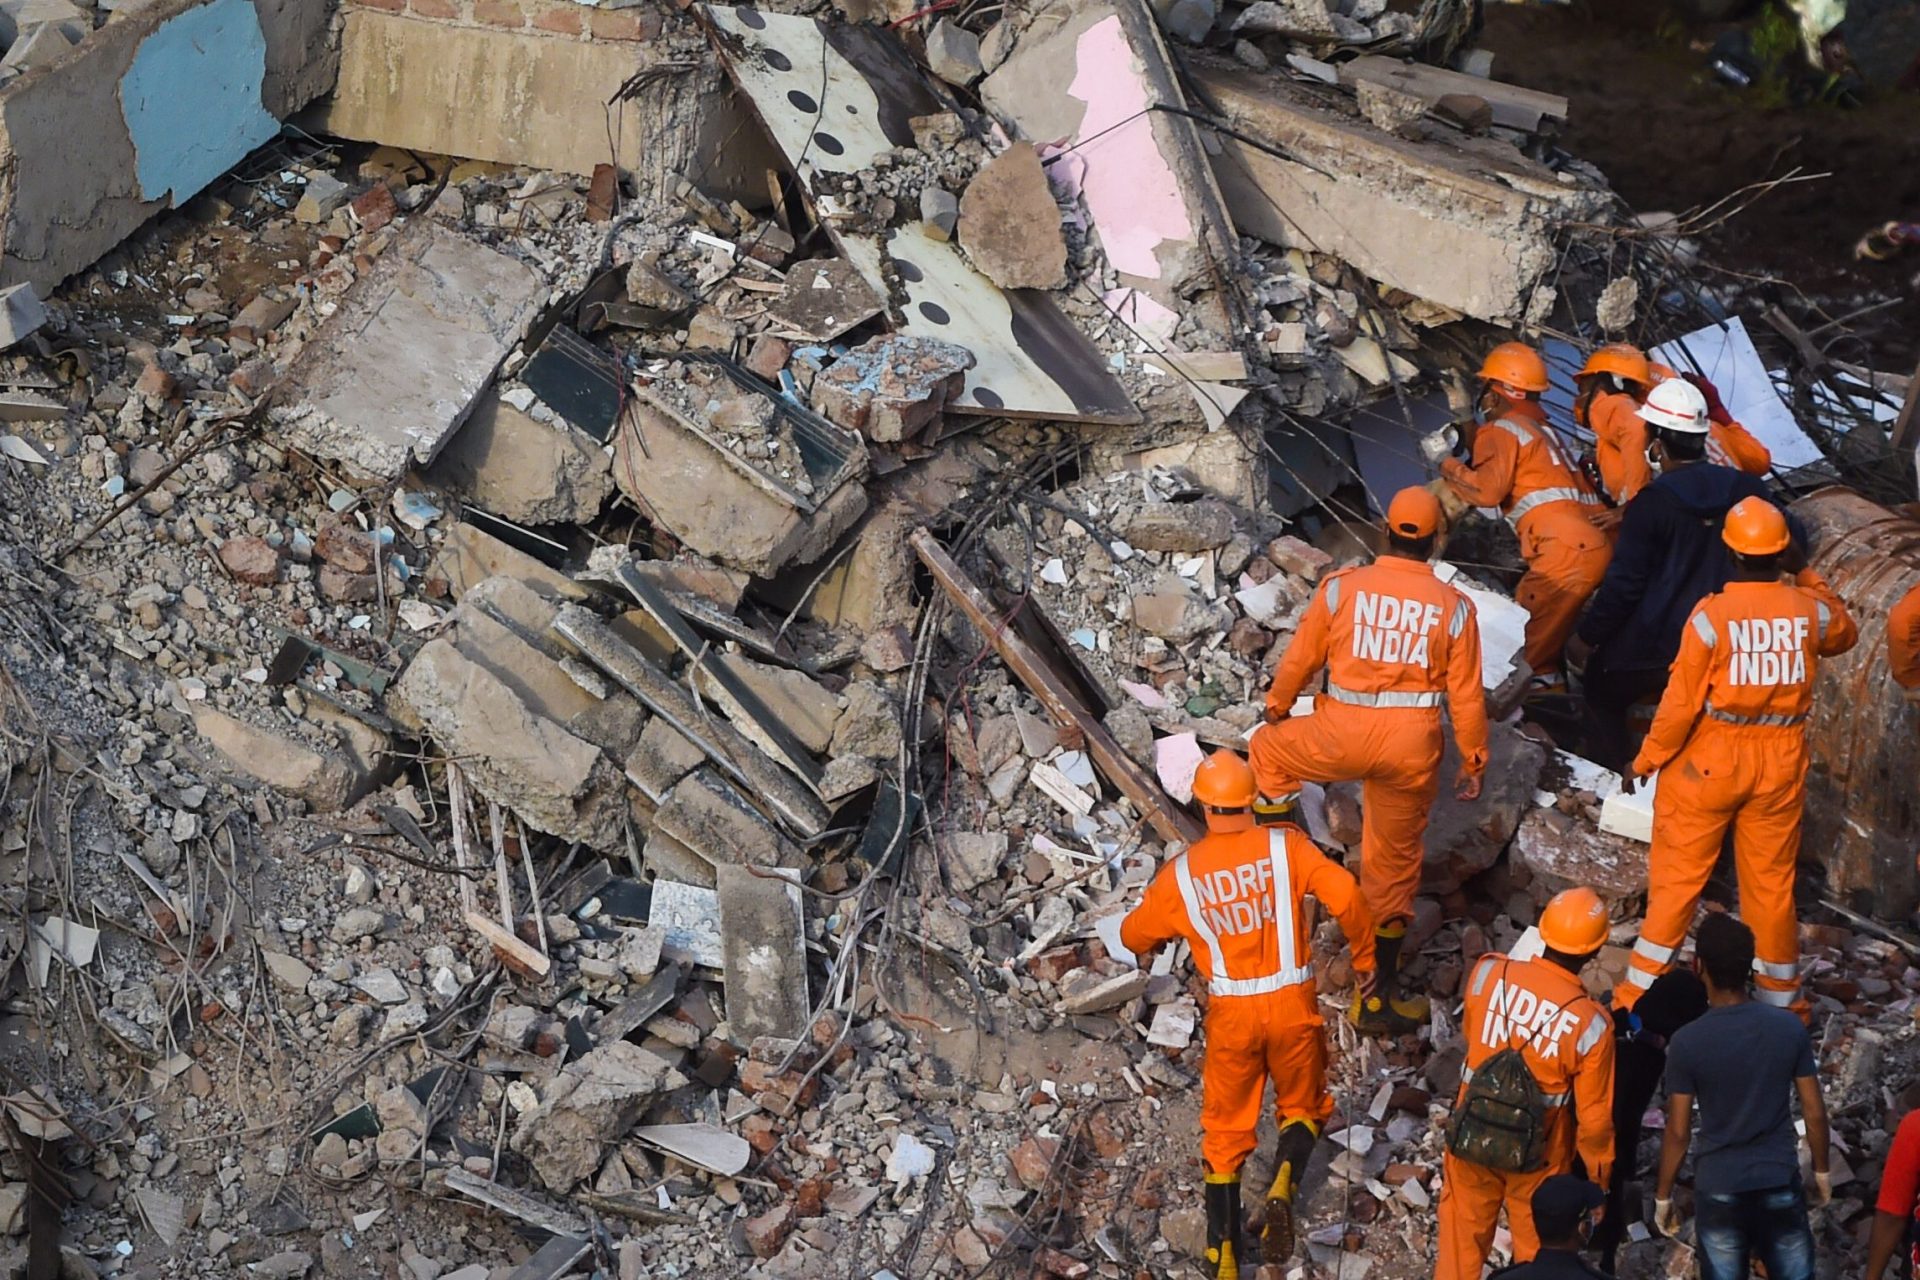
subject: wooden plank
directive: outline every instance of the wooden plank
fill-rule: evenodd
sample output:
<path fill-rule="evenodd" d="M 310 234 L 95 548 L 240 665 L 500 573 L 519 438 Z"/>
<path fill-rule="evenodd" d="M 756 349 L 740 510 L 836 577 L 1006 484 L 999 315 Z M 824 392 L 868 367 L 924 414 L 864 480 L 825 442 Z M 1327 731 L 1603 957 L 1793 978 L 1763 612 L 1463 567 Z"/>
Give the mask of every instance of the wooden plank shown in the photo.
<path fill-rule="evenodd" d="M 1201 352 L 1168 351 L 1144 356 L 1144 362 L 1176 376 L 1182 375 L 1198 382 L 1226 382 L 1245 381 L 1249 376 L 1245 355 L 1232 351 L 1211 351 Z"/>
<path fill-rule="evenodd" d="M 1025 641 L 1012 631 L 988 599 L 924 527 L 913 532 L 910 544 L 938 583 L 974 625 L 994 646 L 999 655 L 1056 722 L 1079 730 L 1097 767 L 1144 813 L 1162 838 L 1192 843 L 1204 833 L 1198 821 L 1169 798 L 1153 777 L 1127 755 L 1104 726 L 1069 691 L 1065 682 Z"/>
<path fill-rule="evenodd" d="M 452 1167 L 445 1172 L 445 1185 L 451 1190 L 466 1196 L 518 1220 L 561 1237 L 586 1235 L 591 1226 L 584 1217 L 547 1203 L 518 1190 L 478 1176 L 462 1168 Z"/>
<path fill-rule="evenodd" d="M 476 911 L 468 911 L 464 917 L 468 926 L 483 937 L 508 966 L 536 978 L 544 978 L 552 966 L 547 956 L 522 941 L 508 929 Z"/>
<path fill-rule="evenodd" d="M 1422 98 L 1430 105 L 1449 94 L 1462 94 L 1481 98 L 1492 108 L 1494 124 L 1532 132 L 1538 130 L 1543 116 L 1562 121 L 1568 117 L 1569 103 L 1565 97 L 1424 64 L 1411 63 L 1376 55 L 1366 55 L 1343 64 L 1339 70 L 1342 84 L 1350 86 L 1363 81 L 1379 84 Z"/>

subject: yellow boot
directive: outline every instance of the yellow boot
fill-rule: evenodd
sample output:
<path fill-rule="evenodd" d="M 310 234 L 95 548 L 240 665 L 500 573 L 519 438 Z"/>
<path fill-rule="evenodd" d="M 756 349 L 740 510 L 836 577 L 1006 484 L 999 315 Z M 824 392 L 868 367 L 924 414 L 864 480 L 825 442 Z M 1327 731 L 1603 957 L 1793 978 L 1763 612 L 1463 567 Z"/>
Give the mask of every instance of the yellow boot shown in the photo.
<path fill-rule="evenodd" d="M 1406 933 L 1405 922 L 1396 921 L 1376 929 L 1377 984 L 1373 993 L 1363 999 L 1357 991 L 1349 1011 L 1349 1021 L 1361 1032 L 1372 1035 L 1412 1033 L 1429 1020 L 1430 1004 L 1425 995 L 1405 995 L 1399 989 L 1398 968 Z"/>
<path fill-rule="evenodd" d="M 1241 1243 L 1240 1179 L 1238 1174 L 1217 1174 L 1209 1171 L 1205 1176 L 1205 1201 L 1207 1213 L 1207 1245 L 1205 1257 L 1208 1280 L 1238 1280 Z"/>
<path fill-rule="evenodd" d="M 1319 1134 L 1319 1125 L 1310 1120 L 1298 1118 L 1286 1121 L 1281 1127 L 1277 1149 L 1278 1159 L 1274 1180 L 1268 1192 L 1261 1245 L 1261 1261 L 1264 1266 L 1281 1266 L 1291 1257 L 1296 1243 L 1295 1199 L 1299 1184 L 1304 1174 Z"/>

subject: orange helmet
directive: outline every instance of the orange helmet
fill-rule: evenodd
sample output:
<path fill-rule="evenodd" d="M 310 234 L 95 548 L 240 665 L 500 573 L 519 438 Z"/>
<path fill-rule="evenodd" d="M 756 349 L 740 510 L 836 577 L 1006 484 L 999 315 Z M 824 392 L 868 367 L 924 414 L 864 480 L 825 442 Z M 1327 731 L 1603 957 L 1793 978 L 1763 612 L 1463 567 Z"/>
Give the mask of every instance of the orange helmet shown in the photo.
<path fill-rule="evenodd" d="M 1652 381 L 1649 360 L 1639 349 L 1628 343 L 1608 343 L 1596 348 L 1587 358 L 1577 376 L 1584 377 L 1599 374 L 1612 373 L 1628 381 L 1644 385 Z"/>
<path fill-rule="evenodd" d="M 1742 555 L 1769 556 L 1785 550 L 1792 539 L 1784 514 L 1773 503 L 1761 497 L 1750 496 L 1736 503 L 1726 514 L 1723 529 L 1723 540 L 1730 549 Z"/>
<path fill-rule="evenodd" d="M 1547 391 L 1550 385 L 1547 367 L 1543 359 L 1532 347 L 1520 342 L 1508 342 L 1497 345 L 1487 353 L 1478 376 L 1485 380 L 1501 384 L 1516 391 L 1537 393 Z"/>
<path fill-rule="evenodd" d="M 1442 521 L 1442 507 L 1437 497 L 1425 487 L 1414 486 L 1402 489 L 1392 499 L 1386 513 L 1386 521 L 1389 531 L 1411 538 L 1426 538 L 1436 534 Z"/>
<path fill-rule="evenodd" d="M 1217 809 L 1249 809 L 1255 801 L 1257 790 L 1254 775 L 1246 760 L 1234 752 L 1222 749 L 1214 752 L 1197 767 L 1193 784 L 1193 796 L 1200 804 Z"/>
<path fill-rule="evenodd" d="M 1581 886 L 1560 892 L 1548 903 L 1539 920 L 1538 929 L 1545 946 L 1566 955 L 1581 956 L 1597 951 L 1607 939 L 1609 930 L 1607 906 L 1592 888 Z"/>

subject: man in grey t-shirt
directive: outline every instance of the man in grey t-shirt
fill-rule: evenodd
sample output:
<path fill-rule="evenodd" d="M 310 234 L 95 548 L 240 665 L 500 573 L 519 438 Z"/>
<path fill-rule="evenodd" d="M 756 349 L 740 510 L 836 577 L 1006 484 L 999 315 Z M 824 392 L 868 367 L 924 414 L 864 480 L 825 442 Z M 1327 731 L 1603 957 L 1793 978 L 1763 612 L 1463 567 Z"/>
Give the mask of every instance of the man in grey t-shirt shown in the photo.
<path fill-rule="evenodd" d="M 1665 1074 L 1669 1106 L 1656 1189 L 1656 1225 L 1669 1236 L 1679 1228 L 1671 1192 L 1689 1146 L 1696 1101 L 1701 1115 L 1694 1176 L 1696 1232 L 1702 1280 L 1746 1280 L 1754 1257 L 1764 1262 L 1770 1280 L 1813 1280 L 1813 1244 L 1801 1182 L 1791 1100 L 1797 1092 L 1806 1126 L 1819 1205 L 1830 1200 L 1828 1125 L 1807 1028 L 1794 1013 L 1749 1001 L 1746 990 L 1755 955 L 1752 930 L 1729 914 L 1713 912 L 1703 920 L 1696 934 L 1696 960 L 1708 988 L 1709 1011 L 1676 1033 L 1669 1047 Z"/>

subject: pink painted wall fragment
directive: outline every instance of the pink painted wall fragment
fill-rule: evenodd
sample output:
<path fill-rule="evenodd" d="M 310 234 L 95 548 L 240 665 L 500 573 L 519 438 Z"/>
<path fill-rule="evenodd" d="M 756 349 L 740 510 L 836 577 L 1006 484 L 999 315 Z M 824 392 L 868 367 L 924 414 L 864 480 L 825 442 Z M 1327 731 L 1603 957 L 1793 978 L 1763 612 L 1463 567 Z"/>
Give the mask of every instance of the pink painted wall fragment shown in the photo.
<path fill-rule="evenodd" d="M 1081 34 L 1076 46 L 1076 76 L 1067 93 L 1087 105 L 1077 137 L 1091 140 L 1074 151 L 1087 165 L 1081 185 L 1086 204 L 1111 266 L 1121 272 L 1150 280 L 1163 275 L 1156 251 L 1163 240 L 1192 239 L 1194 232 L 1176 176 L 1158 149 L 1148 108 L 1152 100 L 1118 16 L 1112 14 Z"/>

